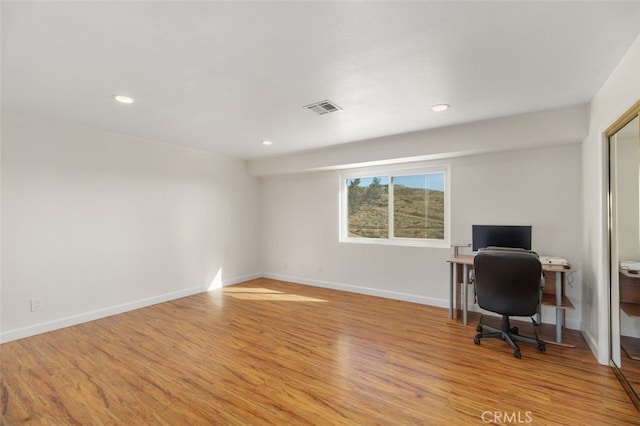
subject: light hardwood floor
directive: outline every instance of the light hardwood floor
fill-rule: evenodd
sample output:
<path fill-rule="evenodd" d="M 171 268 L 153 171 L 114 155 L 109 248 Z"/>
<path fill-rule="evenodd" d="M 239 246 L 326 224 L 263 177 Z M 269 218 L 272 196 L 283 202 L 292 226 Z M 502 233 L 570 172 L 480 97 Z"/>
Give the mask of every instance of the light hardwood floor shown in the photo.
<path fill-rule="evenodd" d="M 575 349 L 549 345 L 546 353 L 538 353 L 535 347 L 522 344 L 522 359 L 516 359 L 505 343 L 494 339 L 474 345 L 475 326 L 448 320 L 445 309 L 270 280 L 260 279 L 1 345 L 2 424 L 67 424 L 268 425 L 316 424 L 321 425 L 443 425 L 528 422 L 537 425 L 638 425 L 640 418 L 609 367 L 598 365 L 583 341 Z"/>

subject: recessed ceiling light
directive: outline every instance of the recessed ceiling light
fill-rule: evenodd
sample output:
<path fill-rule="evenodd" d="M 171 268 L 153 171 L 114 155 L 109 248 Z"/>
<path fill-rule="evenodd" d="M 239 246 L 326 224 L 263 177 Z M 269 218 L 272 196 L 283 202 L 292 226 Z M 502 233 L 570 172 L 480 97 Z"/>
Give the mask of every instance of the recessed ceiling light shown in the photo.
<path fill-rule="evenodd" d="M 134 99 L 128 96 L 124 95 L 113 95 L 112 98 L 118 102 L 126 104 L 132 104 L 134 101 Z"/>
<path fill-rule="evenodd" d="M 447 110 L 450 106 L 451 105 L 445 104 L 436 104 L 431 107 L 432 111 L 438 112 Z"/>
<path fill-rule="evenodd" d="M 262 145 L 267 146 L 271 146 L 272 144 L 272 142 L 268 140 L 262 140 L 261 143 Z"/>

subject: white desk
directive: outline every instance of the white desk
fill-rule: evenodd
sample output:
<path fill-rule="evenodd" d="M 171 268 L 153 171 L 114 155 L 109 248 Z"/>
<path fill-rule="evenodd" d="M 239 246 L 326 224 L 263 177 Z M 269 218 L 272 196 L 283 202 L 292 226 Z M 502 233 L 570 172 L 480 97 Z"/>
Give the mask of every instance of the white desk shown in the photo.
<path fill-rule="evenodd" d="M 555 343 L 562 344 L 562 330 L 564 326 L 564 318 L 566 309 L 575 309 L 573 305 L 564 293 L 564 287 L 566 280 L 566 275 L 574 270 L 570 267 L 559 265 L 542 264 L 542 269 L 545 273 L 546 283 L 543 295 L 542 304 L 548 306 L 554 306 L 556 310 L 555 339 Z M 468 325 L 468 301 L 467 292 L 469 281 L 469 272 L 473 266 L 474 255 L 458 255 L 449 257 L 447 261 L 450 265 L 449 294 L 449 318 L 452 319 L 456 318 L 462 304 L 463 323 Z M 462 284 L 461 289 L 461 295 L 454 290 L 459 286 L 453 284 Z M 540 317 L 538 321 L 540 324 Z"/>

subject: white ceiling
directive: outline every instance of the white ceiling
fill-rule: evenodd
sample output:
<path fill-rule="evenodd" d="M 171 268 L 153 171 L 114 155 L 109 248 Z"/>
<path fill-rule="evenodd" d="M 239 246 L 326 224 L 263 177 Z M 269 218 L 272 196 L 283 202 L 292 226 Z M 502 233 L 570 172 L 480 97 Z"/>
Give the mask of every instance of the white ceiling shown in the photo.
<path fill-rule="evenodd" d="M 589 102 L 640 32 L 640 2 L 297 2 L 180 2 L 2 2 L 2 108 L 111 131 L 250 159 L 276 155 L 388 135 Z M 302 107 L 328 98 L 344 110 L 320 116 Z M 133 105 L 120 105 L 110 98 L 117 93 L 130 95 L 137 100 Z M 447 112 L 435 113 L 429 107 L 439 102 L 453 105 Z M 259 144 L 263 138 L 274 141 L 270 148 Z"/>

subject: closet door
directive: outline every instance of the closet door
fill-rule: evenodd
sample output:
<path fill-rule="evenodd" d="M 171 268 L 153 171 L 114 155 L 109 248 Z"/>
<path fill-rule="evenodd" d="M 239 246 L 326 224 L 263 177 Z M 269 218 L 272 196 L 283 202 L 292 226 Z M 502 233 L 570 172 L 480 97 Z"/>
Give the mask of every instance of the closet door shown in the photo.
<path fill-rule="evenodd" d="M 636 405 L 640 410 L 640 215 L 640 120 L 638 116 L 640 101 L 607 131 L 609 147 L 609 184 L 610 206 L 609 210 L 610 230 L 610 275 L 611 315 L 610 321 L 611 349 L 611 364 Z"/>

